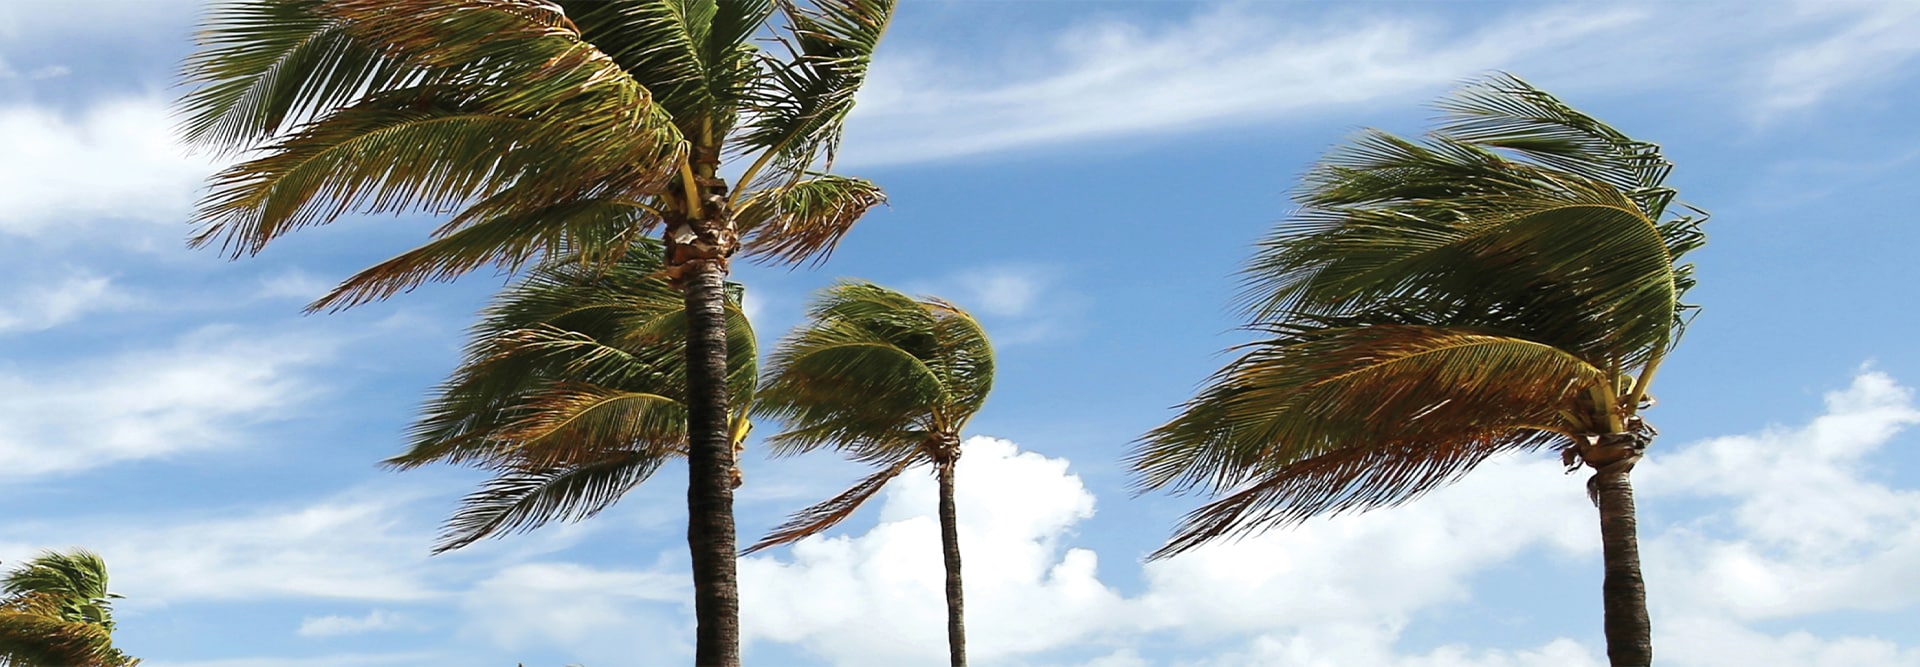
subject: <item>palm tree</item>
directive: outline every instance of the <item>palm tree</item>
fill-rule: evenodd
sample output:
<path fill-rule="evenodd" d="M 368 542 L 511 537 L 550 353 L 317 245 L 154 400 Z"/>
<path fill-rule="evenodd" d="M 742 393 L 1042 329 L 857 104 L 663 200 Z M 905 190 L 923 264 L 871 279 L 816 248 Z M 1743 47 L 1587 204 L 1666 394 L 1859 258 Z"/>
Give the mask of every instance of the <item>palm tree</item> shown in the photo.
<path fill-rule="evenodd" d="M 1397 505 L 1446 483 L 1501 453 L 1555 448 L 1569 465 L 1595 469 L 1588 486 L 1599 508 L 1605 565 L 1605 628 L 1612 665 L 1650 665 L 1650 632 L 1639 565 L 1629 472 L 1656 434 L 1638 413 L 1651 403 L 1647 385 L 1684 328 L 1682 294 L 1693 284 L 1692 267 L 1676 260 L 1705 242 L 1697 218 L 1667 213 L 1675 192 L 1662 184 L 1671 167 L 1655 145 L 1634 140 L 1516 78 L 1500 74 L 1469 86 L 1440 104 L 1446 119 L 1419 142 L 1372 130 L 1333 152 L 1307 175 L 1298 212 L 1264 241 L 1247 271 L 1246 303 L 1259 338 L 1210 380 L 1175 419 L 1145 435 L 1131 458 L 1144 488 L 1198 489 L 1221 496 L 1192 513 L 1157 557 L 1171 556 L 1218 537 L 1242 535 L 1315 516 Z"/>
<path fill-rule="evenodd" d="M 120 597 L 107 591 L 107 571 L 104 561 L 97 555 L 81 549 L 64 552 L 49 551 L 9 571 L 0 581 L 0 667 L 131 667 L 139 663 L 112 646 L 111 634 L 115 627 L 111 612 L 111 600 Z"/>
<path fill-rule="evenodd" d="M 245 159 L 215 176 L 198 212 L 194 245 L 217 245 L 234 257 L 256 254 L 277 237 L 301 227 L 328 223 L 345 214 L 418 211 L 452 215 L 429 242 L 353 276 L 311 308 L 343 309 L 492 264 L 509 270 L 567 253 L 605 261 L 639 237 L 662 231 L 670 284 L 682 291 L 688 314 L 689 543 L 692 554 L 700 665 L 738 664 L 738 624 L 723 291 L 735 254 L 779 264 L 822 260 L 854 222 L 885 197 L 872 182 L 829 174 L 845 119 L 894 8 L 893 0 L 240 0 L 212 9 L 185 69 L 192 89 L 181 102 L 186 139 Z M 732 185 L 720 176 L 727 159 L 746 165 Z"/>
<path fill-rule="evenodd" d="M 566 261 L 544 265 L 496 297 L 472 332 L 464 361 L 429 401 L 412 432 L 409 451 L 386 462 L 404 470 L 441 461 L 492 470 L 496 476 L 466 498 L 449 522 L 436 553 L 459 548 L 482 538 L 537 528 L 552 520 L 582 520 L 606 509 L 668 461 L 687 455 L 687 365 L 683 354 L 687 315 L 683 300 L 661 275 L 665 255 L 659 242 L 642 240 L 612 264 Z M 727 301 L 730 404 L 740 406 L 728 428 L 736 451 L 749 429 L 743 409 L 751 404 L 757 378 L 755 336 L 734 295 Z"/>
<path fill-rule="evenodd" d="M 766 440 L 775 453 L 796 454 L 832 446 L 854 459 L 879 469 L 840 495 L 799 512 L 748 551 L 794 542 L 839 523 L 910 466 L 931 463 L 938 480 L 950 657 L 954 667 L 966 665 L 961 567 L 956 518 L 954 468 L 961 454 L 961 431 L 984 403 L 993 381 L 993 352 L 984 330 L 969 313 L 943 300 L 917 299 L 868 282 L 843 282 L 827 290 L 812 306 L 808 321 L 789 335 L 774 352 L 754 413 L 783 421 L 788 428 Z"/>

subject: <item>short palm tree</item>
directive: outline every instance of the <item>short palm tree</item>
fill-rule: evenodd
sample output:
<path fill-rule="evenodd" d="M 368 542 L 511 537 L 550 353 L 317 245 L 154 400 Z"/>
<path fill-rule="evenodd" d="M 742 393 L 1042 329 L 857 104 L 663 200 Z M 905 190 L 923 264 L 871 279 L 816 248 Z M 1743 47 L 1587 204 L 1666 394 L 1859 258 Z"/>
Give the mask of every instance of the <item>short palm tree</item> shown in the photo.
<path fill-rule="evenodd" d="M 1667 213 L 1675 192 L 1663 184 L 1671 166 L 1653 144 L 1636 141 L 1514 77 L 1499 75 L 1467 87 L 1441 104 L 1445 124 L 1418 142 L 1375 131 L 1331 153 L 1306 177 L 1297 214 L 1263 242 L 1247 273 L 1251 328 L 1265 334 L 1210 380 L 1179 416 L 1143 437 L 1132 458 L 1142 485 L 1223 494 L 1191 515 L 1157 557 L 1176 554 L 1218 537 L 1238 535 L 1325 515 L 1404 503 L 1505 452 L 1557 448 L 1569 467 L 1584 464 L 1596 470 L 1588 486 L 1599 507 L 1605 564 L 1605 627 L 1612 664 L 1644 666 L 1651 663 L 1650 631 L 1638 558 L 1630 471 L 1655 434 L 1638 413 L 1650 403 L 1648 384 L 1681 332 L 1693 269 L 1677 259 L 1705 242 L 1697 218 Z"/>
<path fill-rule="evenodd" d="M 961 566 L 957 527 L 954 469 L 961 454 L 961 431 L 982 406 L 993 383 L 993 352 L 982 326 L 964 310 L 936 298 L 919 300 L 869 282 L 844 282 L 827 290 L 812 306 L 808 321 L 789 335 L 773 353 L 754 413 L 783 421 L 787 429 L 766 439 L 775 453 L 794 454 L 830 447 L 880 469 L 842 494 L 801 511 L 750 549 L 757 550 L 795 541 L 820 532 L 847 518 L 890 480 L 914 465 L 931 464 L 937 477 L 946 587 L 950 660 L 955 667 L 966 665 Z"/>
<path fill-rule="evenodd" d="M 883 194 L 871 182 L 829 174 L 843 125 L 893 10 L 894 0 L 235 0 L 212 9 L 185 71 L 193 89 L 181 102 L 187 139 L 245 158 L 217 175 L 196 217 L 203 226 L 193 244 L 216 244 L 235 257 L 254 254 L 285 233 L 352 213 L 417 212 L 451 215 L 430 242 L 352 276 L 313 308 L 345 308 L 490 265 L 512 269 L 565 253 L 606 259 L 640 236 L 661 232 L 670 283 L 681 290 L 688 309 L 689 520 L 700 665 L 734 665 L 739 660 L 724 302 L 725 280 L 735 254 L 782 264 L 819 260 Z M 729 158 L 745 165 L 731 186 L 720 174 Z"/>
<path fill-rule="evenodd" d="M 34 559 L 16 567 L 0 578 L 0 667 L 130 667 L 139 663 L 113 647 L 110 635 L 115 627 L 111 611 L 111 600 L 120 597 L 107 591 L 107 571 L 103 558 L 84 549 L 65 552 L 46 552 Z"/>
<path fill-rule="evenodd" d="M 668 461 L 686 456 L 687 447 L 687 366 L 683 354 L 687 313 L 680 295 L 661 276 L 664 258 L 660 243 L 642 240 L 613 263 L 557 262 L 537 269 L 496 297 L 472 332 L 464 361 L 429 401 L 413 430 L 410 450 L 386 463 L 404 469 L 440 462 L 475 466 L 494 472 L 496 476 L 466 498 L 449 523 L 437 551 L 453 550 L 483 538 L 533 528 L 554 520 L 577 520 L 590 517 L 613 504 Z M 736 298 L 727 300 L 730 403 L 743 408 L 732 417 L 731 435 L 737 449 L 748 429 L 743 407 L 751 404 L 757 380 L 754 336 Z"/>

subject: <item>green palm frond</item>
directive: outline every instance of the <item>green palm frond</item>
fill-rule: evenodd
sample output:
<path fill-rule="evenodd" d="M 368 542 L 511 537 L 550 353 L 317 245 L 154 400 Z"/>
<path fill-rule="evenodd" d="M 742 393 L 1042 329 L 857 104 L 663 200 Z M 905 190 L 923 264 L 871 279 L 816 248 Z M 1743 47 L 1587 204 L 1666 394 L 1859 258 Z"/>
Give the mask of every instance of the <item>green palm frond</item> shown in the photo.
<path fill-rule="evenodd" d="M 1625 363 L 1641 363 L 1667 345 L 1678 306 L 1672 259 L 1659 228 L 1615 189 L 1590 181 L 1564 180 L 1546 186 L 1441 200 L 1454 206 L 1420 200 L 1409 206 L 1434 210 L 1408 211 L 1381 206 L 1304 212 L 1264 243 L 1247 273 L 1259 316 L 1274 317 L 1290 313 L 1349 315 L 1387 303 L 1424 312 L 1429 321 L 1500 328 L 1598 360 L 1617 355 Z"/>
<path fill-rule="evenodd" d="M 474 328 L 464 361 L 428 403 L 413 431 L 409 452 L 388 461 L 392 466 L 413 467 L 433 462 L 473 464 L 512 450 L 531 425 L 564 423 L 571 409 L 592 404 L 588 396 L 651 395 L 677 404 L 684 400 L 686 381 L 682 349 L 685 327 L 683 298 L 658 275 L 664 261 L 659 243 L 648 240 L 635 243 L 619 261 L 604 265 L 565 261 L 540 267 L 497 297 Z M 736 303 L 729 304 L 729 382 L 735 402 L 750 405 L 758 375 L 751 327 Z M 599 438 L 585 438 L 566 449 L 598 447 Z M 674 430 L 684 439 L 684 417 Z"/>
<path fill-rule="evenodd" d="M 569 257 L 539 267 L 497 297 L 474 328 L 464 361 L 428 402 L 412 431 L 408 451 L 386 462 L 401 469 L 443 462 L 494 469 L 500 477 L 470 497 L 450 525 L 444 551 L 486 536 L 528 529 L 555 519 L 576 520 L 598 511 L 667 460 L 684 455 L 687 440 L 684 300 L 662 277 L 663 251 L 658 241 L 640 240 L 614 262 L 582 262 Z M 730 401 L 743 408 L 752 404 L 758 376 L 752 330 L 735 297 L 728 305 Z"/>
<path fill-rule="evenodd" d="M 109 631 L 97 625 L 73 622 L 39 614 L 0 608 L 0 667 L 128 667 L 138 662 L 129 660 L 113 648 Z"/>
<path fill-rule="evenodd" d="M 462 500 L 461 506 L 449 520 L 433 553 L 456 550 L 484 538 L 531 531 L 553 521 L 583 521 L 615 504 L 623 495 L 650 477 L 669 457 L 667 451 L 603 451 L 596 459 L 555 466 L 505 469 Z"/>
<path fill-rule="evenodd" d="M 1435 105 L 1447 115 L 1437 133 L 1456 140 L 1509 151 L 1554 170 L 1606 183 L 1640 202 L 1647 218 L 1661 219 L 1675 192 L 1663 184 L 1673 167 L 1656 144 L 1635 140 L 1511 74 L 1497 73 L 1465 86 Z"/>
<path fill-rule="evenodd" d="M 776 454 L 789 455 L 831 446 L 856 461 L 879 467 L 880 471 L 841 495 L 800 512 L 748 551 L 790 543 L 825 530 L 847 517 L 891 479 L 916 462 L 951 462 L 963 427 L 983 405 L 993 381 L 994 356 L 984 329 L 966 311 L 939 299 L 919 299 L 870 283 L 846 280 L 828 289 L 810 305 L 808 321 L 793 331 L 774 351 L 753 414 L 782 421 L 784 428 L 765 441 Z"/>
<path fill-rule="evenodd" d="M 1586 402 L 1590 386 L 1607 386 L 1607 373 L 1566 352 L 1540 343 L 1476 330 L 1412 325 L 1373 325 L 1336 328 L 1298 327 L 1246 346 L 1246 352 L 1214 377 L 1178 417 L 1144 436 L 1130 459 L 1143 488 L 1199 489 L 1221 493 L 1303 461 L 1400 443 L 1430 443 L 1446 447 L 1457 441 L 1526 442 L 1536 433 L 1585 432 L 1595 421 Z M 1287 501 L 1315 511 L 1365 509 L 1381 499 L 1347 496 L 1342 487 L 1323 484 L 1324 480 L 1302 479 Z M 1396 502 L 1428 488 L 1411 483 L 1388 495 Z M 1296 521 L 1311 512 L 1287 516 Z"/>
<path fill-rule="evenodd" d="M 329 222 L 348 212 L 454 211 L 471 202 L 512 194 L 520 210 L 559 205 L 582 198 L 641 199 L 670 183 L 684 143 L 665 112 L 653 103 L 648 92 L 577 33 L 549 4 L 530 0 L 458 3 L 417 0 L 326 0 L 307 11 L 343 27 L 346 37 L 378 51 L 380 57 L 436 74 L 410 77 L 384 88 L 356 91 L 351 102 L 342 104 L 330 90 L 304 91 L 319 98 L 282 100 L 281 106 L 328 105 L 328 111 L 263 148 L 265 154 L 219 173 L 197 216 L 203 225 L 193 244 L 218 243 L 235 256 L 256 253 L 268 242 L 290 230 Z M 258 136 L 251 128 L 276 112 L 261 107 L 227 106 L 208 97 L 249 78 L 212 76 L 182 104 L 203 111 L 208 135 Z M 217 17 L 208 30 L 236 53 L 214 48 L 200 55 L 203 68 L 219 69 L 212 63 L 258 56 L 240 51 L 264 48 L 254 23 L 221 24 Z"/>
<path fill-rule="evenodd" d="M 433 241 L 361 271 L 309 306 L 307 311 L 339 310 L 390 297 L 429 282 L 445 282 L 483 266 L 494 265 L 509 273 L 536 259 L 586 254 L 600 248 L 629 246 L 643 233 L 659 224 L 659 217 L 644 204 L 615 198 L 592 198 L 521 207 L 519 202 L 482 202 L 470 208 L 440 230 Z"/>
<path fill-rule="evenodd" d="M 886 194 L 868 180 L 827 174 L 810 174 L 800 180 L 749 195 L 736 215 L 736 225 L 742 231 L 742 254 L 777 263 L 824 262 L 851 227 L 871 209 L 886 202 Z"/>
<path fill-rule="evenodd" d="M 1244 276 L 1252 329 L 1267 333 L 1216 374 L 1173 420 L 1142 437 L 1130 458 L 1141 488 L 1206 492 L 1217 499 L 1191 513 L 1157 559 L 1215 540 L 1320 516 L 1404 503 L 1450 481 L 1498 453 L 1550 446 L 1572 447 L 1591 434 L 1621 432 L 1654 370 L 1678 337 L 1692 268 L 1677 261 L 1704 241 L 1696 218 L 1667 214 L 1674 193 L 1663 184 L 1670 167 L 1653 144 L 1633 140 L 1514 77 L 1499 75 L 1468 87 L 1440 105 L 1447 115 L 1440 128 L 1418 141 L 1371 130 L 1332 152 L 1308 173 L 1296 198 L 1302 208 L 1261 243 Z"/>
<path fill-rule="evenodd" d="M 786 16 L 789 32 L 781 41 L 789 53 L 787 60 L 768 59 L 762 86 L 748 105 L 750 112 L 736 141 L 737 150 L 760 155 L 742 177 L 742 186 L 754 186 L 763 167 L 771 165 L 779 167 L 770 177 L 777 182 L 798 179 L 817 165 L 823 170 L 831 169 L 846 118 L 853 107 L 857 91 L 864 84 L 874 51 L 891 19 L 896 2 L 888 0 L 780 0 L 779 7 Z"/>
<path fill-rule="evenodd" d="M 198 35 L 200 49 L 187 59 L 183 68 L 185 82 L 194 89 L 181 100 L 182 136 L 188 143 L 232 153 L 243 151 L 288 129 L 316 119 L 330 109 L 352 103 L 369 91 L 381 91 L 430 74 L 403 61 L 390 58 L 350 35 L 345 22 L 322 10 L 326 0 L 272 0 L 268 1 L 216 3 L 209 10 Z"/>
<path fill-rule="evenodd" d="M 795 452 L 830 444 L 857 449 L 871 445 L 899 445 L 902 433 L 955 433 L 982 404 L 991 385 L 993 357 L 982 327 L 963 311 L 941 301 L 920 301 L 872 283 L 844 282 L 826 291 L 811 307 L 809 322 L 796 330 L 775 350 L 755 414 L 784 421 L 789 428 L 770 438 L 768 443 Z"/>
<path fill-rule="evenodd" d="M 731 127 L 742 102 L 749 97 L 761 73 L 760 51 L 751 39 L 774 12 L 772 0 L 651 0 L 644 2 L 605 2 L 601 0 L 563 0 L 560 4 L 587 40 L 602 47 L 627 73 L 653 93 L 656 100 L 675 119 L 684 135 L 694 137 Z"/>
<path fill-rule="evenodd" d="M 96 553 L 78 549 L 64 552 L 48 551 L 11 569 L 0 580 L 0 667 L 130 667 L 139 663 L 113 647 L 111 634 L 115 627 L 110 602 L 118 596 L 109 592 L 106 564 Z"/>

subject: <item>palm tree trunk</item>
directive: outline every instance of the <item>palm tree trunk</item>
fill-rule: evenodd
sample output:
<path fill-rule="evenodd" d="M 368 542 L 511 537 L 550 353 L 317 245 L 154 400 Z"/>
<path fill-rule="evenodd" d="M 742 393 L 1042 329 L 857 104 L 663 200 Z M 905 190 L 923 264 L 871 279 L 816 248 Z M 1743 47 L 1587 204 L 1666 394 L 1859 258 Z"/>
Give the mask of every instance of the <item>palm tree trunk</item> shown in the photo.
<path fill-rule="evenodd" d="M 1611 667 L 1649 667 L 1652 663 L 1650 627 L 1637 542 L 1637 521 L 1632 487 L 1629 478 L 1633 461 L 1624 461 L 1602 467 L 1596 471 L 1592 480 L 1594 495 L 1599 507 L 1604 565 L 1603 597 L 1605 634 Z"/>
<path fill-rule="evenodd" d="M 728 427 L 727 353 L 723 262 L 696 261 L 686 264 L 684 300 L 688 318 L 688 426 L 689 430 L 688 537 L 691 553 L 697 628 L 695 660 L 696 667 L 736 667 L 740 664 L 736 543 L 733 510 L 733 477 L 734 453 Z"/>
<path fill-rule="evenodd" d="M 955 461 L 947 460 L 937 464 L 939 491 L 939 517 L 941 525 L 945 573 L 949 648 L 952 667 L 966 667 L 965 632 L 963 618 L 963 589 L 961 569 L 961 559 L 957 529 L 957 518 L 954 475 Z"/>

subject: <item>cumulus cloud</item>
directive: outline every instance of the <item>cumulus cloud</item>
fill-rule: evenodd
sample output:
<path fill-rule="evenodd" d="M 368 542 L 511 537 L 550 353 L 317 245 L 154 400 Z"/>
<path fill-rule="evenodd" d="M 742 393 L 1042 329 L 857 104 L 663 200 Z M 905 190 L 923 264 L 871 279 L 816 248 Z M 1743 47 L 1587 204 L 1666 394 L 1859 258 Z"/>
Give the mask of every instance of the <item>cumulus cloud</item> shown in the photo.
<path fill-rule="evenodd" d="M 944 586 L 934 480 L 925 470 L 912 470 L 892 482 L 879 510 L 881 524 L 862 536 L 804 540 L 792 549 L 790 558 L 754 557 L 741 560 L 743 624 L 748 641 L 794 642 L 840 665 L 921 664 L 944 656 Z M 1094 498 L 1062 460 L 1020 451 L 1009 441 L 974 436 L 966 442 L 956 475 L 960 535 L 968 587 L 970 653 L 983 662 L 1064 645 L 1109 624 L 1120 597 L 1097 579 L 1098 557 L 1088 549 L 1062 549 L 1070 527 L 1092 516 Z"/>
<path fill-rule="evenodd" d="M 1048 665 L 1043 655 L 1090 649 L 1100 665 L 1389 665 L 1407 667 L 1535 667 L 1604 665 L 1600 649 L 1567 636 L 1532 647 L 1449 645 L 1411 653 L 1398 647 L 1405 628 L 1424 612 L 1473 598 L 1479 576 L 1542 549 L 1563 554 L 1569 565 L 1598 571 L 1598 534 L 1580 475 L 1569 476 L 1543 457 L 1514 457 L 1490 463 L 1460 482 L 1406 507 L 1326 520 L 1201 549 L 1144 567 L 1142 592 L 1123 596 L 1099 576 L 1100 554 L 1070 545 L 1075 526 L 1093 517 L 1093 498 L 1064 461 L 1022 451 L 1007 441 L 974 437 L 960 469 L 961 536 L 967 569 L 970 650 L 982 662 Z M 1643 463 L 1643 535 L 1663 663 L 1685 666 L 1920 665 L 1920 650 L 1882 639 L 1782 630 L 1776 622 L 1833 610 L 1896 611 L 1920 604 L 1920 587 L 1900 564 L 1920 560 L 1920 494 L 1874 481 L 1869 458 L 1920 416 L 1910 392 L 1882 374 L 1865 371 L 1847 389 L 1828 395 L 1826 413 L 1809 424 L 1676 446 Z M 932 482 L 925 475 L 908 475 L 886 494 L 877 526 L 861 534 L 808 539 L 789 552 L 742 560 L 744 622 L 750 640 L 798 645 L 836 665 L 916 664 L 937 661 L 943 649 L 941 574 Z M 1768 631 L 1747 625 L 1756 619 L 1773 619 Z M 1698 495 L 1733 501 L 1701 505 Z M 1650 517 L 1684 516 L 1663 526 Z"/>
<path fill-rule="evenodd" d="M 231 328 L 211 327 L 186 336 L 169 349 L 133 351 L 112 358 L 29 371 L 0 367 L 0 394 L 10 397 L 0 404 L 0 478 L 20 478 L 81 471 L 127 461 L 157 458 L 236 443 L 244 427 L 272 419 L 315 389 L 299 372 L 329 355 L 335 343 L 319 335 L 246 336 Z"/>

